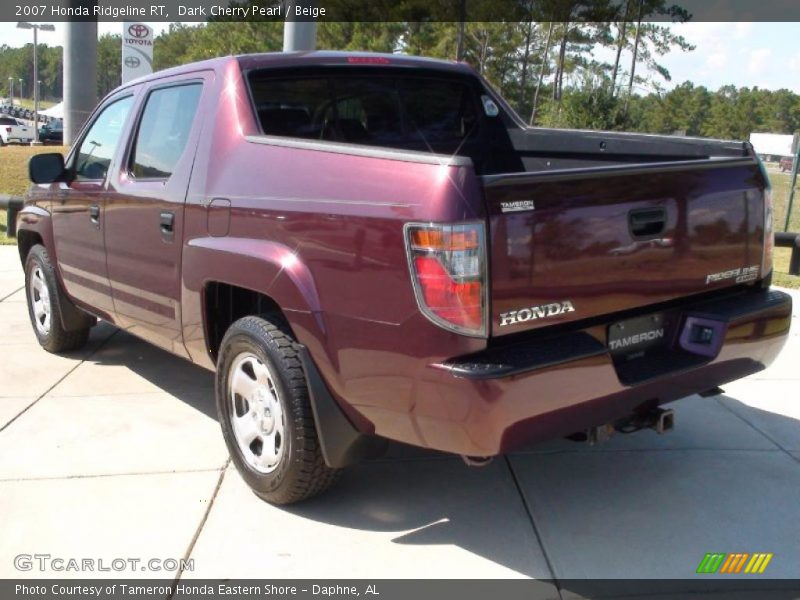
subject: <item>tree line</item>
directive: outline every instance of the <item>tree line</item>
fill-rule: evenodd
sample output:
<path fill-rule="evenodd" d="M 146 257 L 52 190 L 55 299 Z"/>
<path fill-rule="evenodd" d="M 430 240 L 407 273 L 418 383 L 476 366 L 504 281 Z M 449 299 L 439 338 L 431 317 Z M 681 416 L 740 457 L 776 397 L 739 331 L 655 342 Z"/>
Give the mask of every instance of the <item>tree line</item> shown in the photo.
<path fill-rule="evenodd" d="M 526 122 L 541 126 L 604 129 L 745 139 L 753 132 L 792 133 L 800 130 L 800 97 L 790 91 L 727 86 L 715 91 L 687 82 L 665 91 L 673 76 L 661 62 L 669 52 L 692 52 L 695 48 L 666 24 L 647 20 L 657 15 L 670 14 L 674 20 L 689 20 L 689 15 L 662 0 L 624 0 L 611 6 L 607 0 L 551 0 L 554 4 L 549 16 L 559 16 L 557 21 L 533 20 L 538 16 L 531 12 L 525 20 L 508 22 L 321 22 L 317 26 L 317 48 L 395 52 L 466 61 L 496 87 Z M 282 22 L 237 22 L 215 21 L 200 25 L 173 24 L 155 40 L 154 67 L 159 69 L 216 56 L 281 50 L 283 29 Z M 121 36 L 104 34 L 98 41 L 98 97 L 102 97 L 120 83 Z M 0 46 L 0 86 L 8 88 L 8 75 L 32 81 L 32 45 L 16 49 Z M 61 88 L 61 47 L 39 46 L 43 98 L 59 97 Z"/>

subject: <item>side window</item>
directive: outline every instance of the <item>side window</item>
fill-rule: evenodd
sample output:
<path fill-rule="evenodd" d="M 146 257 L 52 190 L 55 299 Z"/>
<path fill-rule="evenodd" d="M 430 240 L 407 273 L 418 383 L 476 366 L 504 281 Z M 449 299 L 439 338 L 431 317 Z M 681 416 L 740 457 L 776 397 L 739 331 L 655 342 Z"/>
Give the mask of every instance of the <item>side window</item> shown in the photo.
<path fill-rule="evenodd" d="M 171 176 L 185 149 L 197 109 L 203 85 L 198 82 L 153 90 L 149 95 L 140 121 L 131 161 L 131 174 L 137 178 L 150 178 L 165 179 Z"/>
<path fill-rule="evenodd" d="M 108 105 L 95 120 L 81 143 L 76 155 L 75 174 L 77 180 L 103 180 L 106 176 L 115 151 L 121 137 L 124 124 L 133 103 L 133 96 L 128 96 Z"/>

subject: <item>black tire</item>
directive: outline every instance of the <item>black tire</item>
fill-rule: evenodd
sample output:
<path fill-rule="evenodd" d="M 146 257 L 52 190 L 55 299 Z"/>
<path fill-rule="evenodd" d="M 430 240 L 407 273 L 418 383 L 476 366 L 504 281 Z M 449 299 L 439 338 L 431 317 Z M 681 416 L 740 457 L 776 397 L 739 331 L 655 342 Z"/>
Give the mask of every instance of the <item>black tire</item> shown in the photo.
<path fill-rule="evenodd" d="M 305 500 L 323 492 L 336 480 L 339 470 L 329 468 L 324 461 L 316 431 L 306 380 L 295 343 L 282 319 L 267 315 L 262 317 L 248 316 L 234 322 L 227 331 L 222 341 L 217 363 L 216 384 L 216 406 L 224 438 L 235 466 L 246 482 L 259 497 L 272 504 L 285 505 Z M 269 398 L 280 403 L 282 430 L 280 456 L 270 472 L 259 471 L 251 462 L 256 459 L 252 443 L 258 451 L 257 438 L 243 451 L 234 431 L 234 411 L 241 411 L 240 419 L 256 413 L 260 405 L 246 399 L 239 410 L 237 402 L 242 403 L 242 397 L 231 392 L 232 378 L 240 364 L 253 356 L 266 367 L 276 393 Z M 271 432 L 276 424 L 267 427 Z M 248 452 L 249 462 L 244 453 Z"/>
<path fill-rule="evenodd" d="M 53 266 L 50 261 L 47 251 L 42 245 L 35 245 L 30 250 L 25 261 L 25 289 L 29 315 L 34 332 L 40 345 L 46 350 L 52 353 L 59 353 L 79 349 L 87 343 L 90 327 L 83 328 L 73 331 L 68 331 L 64 329 L 61 316 L 61 307 L 64 303 L 71 302 L 67 297 L 58 282 Z M 49 327 L 37 326 L 37 318 L 34 307 L 35 298 L 42 296 L 33 290 L 34 280 L 39 278 L 39 274 L 47 287 L 47 296 L 45 303 L 50 306 Z"/>

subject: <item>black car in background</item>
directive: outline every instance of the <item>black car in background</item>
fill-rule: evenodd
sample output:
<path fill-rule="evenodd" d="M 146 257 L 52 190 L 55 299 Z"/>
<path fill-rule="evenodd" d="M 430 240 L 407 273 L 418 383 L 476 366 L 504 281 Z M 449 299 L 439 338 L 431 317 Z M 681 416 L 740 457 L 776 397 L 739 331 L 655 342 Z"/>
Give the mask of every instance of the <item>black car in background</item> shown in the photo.
<path fill-rule="evenodd" d="M 39 140 L 44 143 L 63 144 L 63 121 L 59 119 L 55 119 L 42 126 L 39 130 Z"/>

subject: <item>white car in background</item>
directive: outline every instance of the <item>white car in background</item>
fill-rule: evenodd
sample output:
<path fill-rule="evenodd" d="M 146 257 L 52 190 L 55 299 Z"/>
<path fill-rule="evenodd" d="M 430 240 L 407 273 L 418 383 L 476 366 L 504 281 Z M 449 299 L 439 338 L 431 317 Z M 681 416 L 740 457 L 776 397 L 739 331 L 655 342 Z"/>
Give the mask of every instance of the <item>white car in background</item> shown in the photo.
<path fill-rule="evenodd" d="M 34 134 L 35 130 L 33 127 L 20 123 L 16 118 L 5 115 L 0 115 L 0 145 L 5 145 L 11 143 L 29 144 L 34 141 Z"/>

